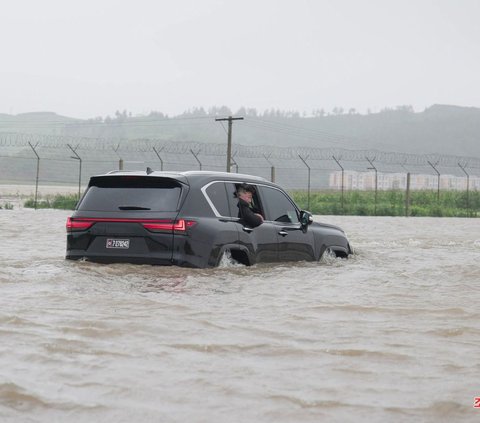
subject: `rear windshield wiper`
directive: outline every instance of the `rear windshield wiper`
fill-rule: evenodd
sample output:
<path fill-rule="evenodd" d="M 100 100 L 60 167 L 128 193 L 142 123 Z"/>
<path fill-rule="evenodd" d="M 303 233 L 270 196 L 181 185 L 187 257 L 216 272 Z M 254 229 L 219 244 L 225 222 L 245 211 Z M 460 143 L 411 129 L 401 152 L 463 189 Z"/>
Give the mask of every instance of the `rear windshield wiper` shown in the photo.
<path fill-rule="evenodd" d="M 119 206 L 118 208 L 121 210 L 151 210 L 150 208 L 138 206 Z"/>

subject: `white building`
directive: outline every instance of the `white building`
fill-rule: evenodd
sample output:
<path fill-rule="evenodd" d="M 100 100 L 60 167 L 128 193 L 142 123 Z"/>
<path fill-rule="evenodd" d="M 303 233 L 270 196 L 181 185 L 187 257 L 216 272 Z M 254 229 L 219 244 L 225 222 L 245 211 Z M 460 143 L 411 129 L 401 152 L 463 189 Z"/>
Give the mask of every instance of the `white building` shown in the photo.
<path fill-rule="evenodd" d="M 371 190 L 375 189 L 375 172 L 361 172 L 346 170 L 344 172 L 344 188 L 347 190 Z M 407 173 L 384 173 L 378 172 L 378 190 L 387 190 L 394 189 L 405 190 L 407 185 Z M 438 179 L 437 175 L 423 174 L 410 174 L 410 190 L 433 190 L 438 188 Z M 466 176 L 461 177 L 452 175 L 440 175 L 440 190 L 461 190 L 466 191 L 467 187 L 467 180 Z M 329 183 L 329 188 L 338 190 L 342 188 L 342 171 L 330 172 Z M 480 177 L 476 176 L 470 176 L 469 181 L 469 190 L 480 190 Z"/>

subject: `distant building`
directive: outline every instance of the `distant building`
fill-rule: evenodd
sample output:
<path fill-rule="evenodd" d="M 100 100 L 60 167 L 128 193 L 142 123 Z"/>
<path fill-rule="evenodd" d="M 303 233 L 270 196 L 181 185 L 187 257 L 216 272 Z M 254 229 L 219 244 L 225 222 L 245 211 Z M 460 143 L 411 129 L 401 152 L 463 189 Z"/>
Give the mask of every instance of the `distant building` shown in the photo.
<path fill-rule="evenodd" d="M 361 172 L 346 170 L 344 173 L 344 188 L 347 190 L 370 190 L 375 189 L 375 172 Z M 405 190 L 407 183 L 407 177 L 406 173 L 384 173 L 378 172 L 378 190 L 387 190 L 394 189 Z M 438 178 L 436 175 L 422 174 L 410 174 L 410 190 L 433 190 L 438 188 Z M 440 190 L 461 190 L 465 191 L 467 187 L 467 178 L 451 175 L 440 175 Z M 329 188 L 334 189 L 341 189 L 342 185 L 342 171 L 336 171 L 329 174 Z M 476 176 L 470 176 L 469 185 L 469 190 L 480 190 L 480 177 Z"/>

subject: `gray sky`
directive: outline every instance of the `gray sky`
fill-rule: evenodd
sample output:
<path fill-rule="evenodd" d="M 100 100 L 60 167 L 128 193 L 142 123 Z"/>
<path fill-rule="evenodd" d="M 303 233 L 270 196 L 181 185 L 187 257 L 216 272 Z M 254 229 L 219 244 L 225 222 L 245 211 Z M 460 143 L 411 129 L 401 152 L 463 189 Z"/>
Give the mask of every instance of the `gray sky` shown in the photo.
<path fill-rule="evenodd" d="M 175 115 L 193 107 L 229 106 L 234 112 L 242 106 L 263 110 L 271 108 L 304 111 L 320 108 L 330 111 L 333 107 L 354 108 L 361 112 L 409 104 L 418 112 L 435 103 L 480 107 L 479 77 L 480 73 L 480 1 L 474 0 L 180 0 L 84 0 L 80 1 L 50 0 L 4 0 L 0 6 L 2 21 L 0 27 L 0 113 L 20 113 L 34 111 L 53 111 L 64 115 L 83 118 L 112 115 L 118 110 L 126 109 L 134 114 L 146 114 L 153 110 Z"/>

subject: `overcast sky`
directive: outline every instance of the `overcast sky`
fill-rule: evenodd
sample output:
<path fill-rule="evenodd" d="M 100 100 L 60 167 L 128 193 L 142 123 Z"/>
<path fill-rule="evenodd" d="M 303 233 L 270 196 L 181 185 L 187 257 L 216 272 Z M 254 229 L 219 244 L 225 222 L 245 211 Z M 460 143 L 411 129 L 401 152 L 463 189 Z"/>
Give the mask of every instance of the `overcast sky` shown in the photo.
<path fill-rule="evenodd" d="M 0 6 L 2 19 L 0 27 L 0 113 L 15 114 L 34 111 L 51 111 L 67 116 L 83 118 L 112 115 L 118 110 L 127 110 L 134 115 L 147 113 L 154 110 L 174 115 L 194 107 L 228 106 L 234 111 L 243 106 L 261 110 L 274 108 L 309 112 L 313 109 L 354 108 L 361 112 L 400 105 L 412 105 L 417 112 L 435 103 L 480 107 L 480 0 L 212 0 L 84 0 L 80 1 L 50 0 L 4 0 Z"/>

